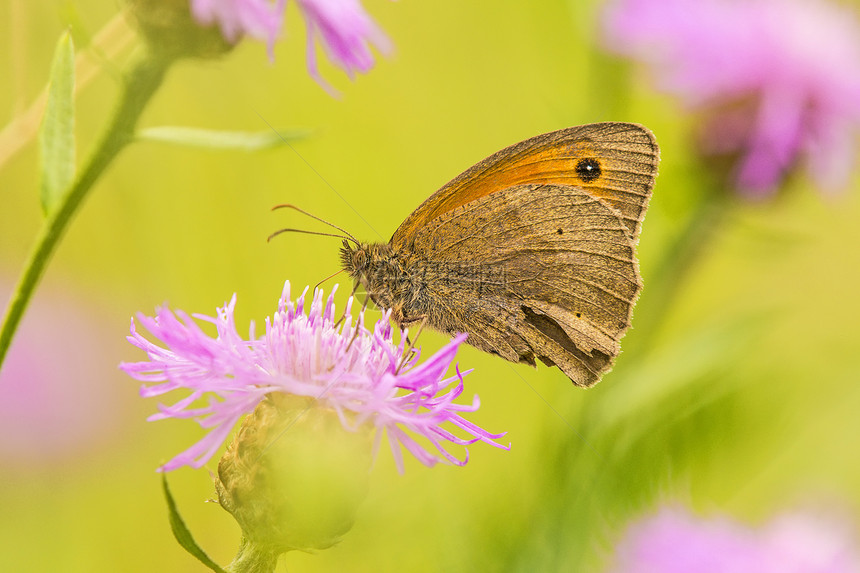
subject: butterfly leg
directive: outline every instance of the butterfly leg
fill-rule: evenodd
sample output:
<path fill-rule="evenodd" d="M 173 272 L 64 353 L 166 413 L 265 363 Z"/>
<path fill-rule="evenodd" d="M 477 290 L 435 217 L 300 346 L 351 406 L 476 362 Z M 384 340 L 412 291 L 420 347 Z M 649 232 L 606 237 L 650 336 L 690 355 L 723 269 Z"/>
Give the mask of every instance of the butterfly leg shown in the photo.
<path fill-rule="evenodd" d="M 410 341 L 409 336 L 405 337 L 408 345 L 404 352 L 400 363 L 397 368 L 395 374 L 398 374 L 408 360 L 412 353 L 415 345 L 426 323 L 427 318 L 426 314 L 421 316 L 411 317 L 400 322 L 401 326 L 408 323 L 420 321 L 419 326 L 416 332 L 414 340 Z"/>
<path fill-rule="evenodd" d="M 353 336 L 350 341 L 345 350 L 347 353 L 351 347 L 352 343 L 354 342 L 358 335 L 360 331 L 360 324 L 356 324 L 355 332 L 354 332 Z M 365 297 L 360 314 L 363 318 L 363 316 L 368 304 L 369 297 Z M 355 292 L 355 286 L 353 293 Z"/>
<path fill-rule="evenodd" d="M 338 328 L 339 326 L 345 318 L 346 314 L 346 306 L 341 316 L 337 321 L 334 326 L 334 328 Z M 355 281 L 351 292 L 349 297 L 354 297 L 359 285 L 359 281 Z M 367 299 L 365 299 L 363 306 L 362 311 L 366 308 L 367 304 Z"/>

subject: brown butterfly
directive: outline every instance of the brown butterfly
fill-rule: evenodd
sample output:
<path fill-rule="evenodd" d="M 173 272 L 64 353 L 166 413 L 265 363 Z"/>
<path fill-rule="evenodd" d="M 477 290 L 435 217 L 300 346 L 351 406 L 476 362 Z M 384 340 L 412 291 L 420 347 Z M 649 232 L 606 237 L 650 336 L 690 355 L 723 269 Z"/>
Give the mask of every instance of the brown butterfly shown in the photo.
<path fill-rule="evenodd" d="M 392 309 L 392 318 L 399 326 L 421 321 L 446 334 L 467 332 L 469 344 L 513 362 L 557 366 L 578 386 L 591 387 L 609 370 L 620 351 L 619 341 L 629 326 L 633 307 L 642 286 L 634 249 L 657 172 L 659 149 L 653 134 L 643 126 L 626 123 L 595 123 L 543 134 L 503 149 L 465 171 L 428 198 L 397 229 L 389 242 L 352 244 L 344 239 L 341 255 L 343 268 L 364 287 L 377 306 Z"/>

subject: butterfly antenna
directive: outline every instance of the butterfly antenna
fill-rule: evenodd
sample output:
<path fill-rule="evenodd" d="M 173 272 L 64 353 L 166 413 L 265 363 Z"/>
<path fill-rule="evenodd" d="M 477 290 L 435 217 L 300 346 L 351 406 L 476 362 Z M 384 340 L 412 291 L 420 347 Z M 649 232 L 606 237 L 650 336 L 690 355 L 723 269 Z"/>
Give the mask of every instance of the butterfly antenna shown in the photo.
<path fill-rule="evenodd" d="M 344 229 L 332 223 L 310 213 L 292 204 L 281 204 L 271 207 L 273 211 L 278 209 L 287 208 L 292 209 L 329 226 L 340 231 L 344 236 L 340 238 L 347 238 L 357 245 L 361 244 L 357 239 Z M 337 235 L 329 235 L 332 236 L 339 236 Z"/>
<path fill-rule="evenodd" d="M 345 236 L 332 233 L 319 232 L 300 229 L 290 228 L 284 228 L 276 231 L 267 237 L 267 242 L 269 242 L 275 237 L 283 233 L 289 232 L 293 232 L 313 235 L 334 237 L 351 240 L 351 238 Z"/>

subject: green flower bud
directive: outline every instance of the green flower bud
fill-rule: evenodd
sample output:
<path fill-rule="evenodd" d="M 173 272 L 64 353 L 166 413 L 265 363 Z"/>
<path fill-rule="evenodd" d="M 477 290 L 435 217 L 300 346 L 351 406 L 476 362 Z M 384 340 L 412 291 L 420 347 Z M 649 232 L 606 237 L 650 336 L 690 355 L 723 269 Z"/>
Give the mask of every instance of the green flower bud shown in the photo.
<path fill-rule="evenodd" d="M 267 396 L 244 421 L 238 433 L 219 462 L 218 477 L 215 484 L 219 502 L 239 523 L 246 541 L 262 553 L 276 555 L 292 549 L 306 550 L 323 549 L 334 545 L 353 525 L 358 506 L 366 495 L 371 456 L 371 427 L 354 432 L 345 429 L 337 413 L 312 399 L 276 393 Z"/>

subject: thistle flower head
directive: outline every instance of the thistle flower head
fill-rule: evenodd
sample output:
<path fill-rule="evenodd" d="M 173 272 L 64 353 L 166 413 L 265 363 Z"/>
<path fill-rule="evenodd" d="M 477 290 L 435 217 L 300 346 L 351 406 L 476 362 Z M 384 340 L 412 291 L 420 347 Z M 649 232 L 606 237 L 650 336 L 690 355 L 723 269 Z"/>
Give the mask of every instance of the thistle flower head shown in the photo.
<path fill-rule="evenodd" d="M 352 80 L 356 72 L 366 73 L 373 67 L 375 60 L 371 49 L 371 45 L 385 55 L 391 52 L 391 42 L 363 8 L 359 0 L 295 0 L 307 26 L 307 66 L 309 74 L 329 93 L 336 93 L 320 74 L 316 53 L 316 43 L 320 43 L 329 60 L 342 69 Z M 191 10 L 198 23 L 204 26 L 217 25 L 228 42 L 234 44 L 245 35 L 267 42 L 269 57 L 273 58 L 274 44 L 281 34 L 287 0 L 191 0 Z"/>
<path fill-rule="evenodd" d="M 330 61 L 342 69 L 351 79 L 355 77 L 355 72 L 366 73 L 372 68 L 375 60 L 370 49 L 371 44 L 384 55 L 390 54 L 392 47 L 388 38 L 365 11 L 359 0 L 297 0 L 307 26 L 307 65 L 310 75 L 319 83 L 330 92 L 334 91 L 320 75 L 316 57 L 315 46 L 316 41 L 320 42 Z"/>
<path fill-rule="evenodd" d="M 236 43 L 244 35 L 267 42 L 270 58 L 273 54 L 274 44 L 280 35 L 282 26 L 286 0 L 191 0 L 191 10 L 196 20 L 204 26 L 217 25 L 220 29 L 225 39 L 232 44 Z"/>
<path fill-rule="evenodd" d="M 729 0 L 618 0 L 609 7 L 604 21 L 608 49 L 646 64 L 660 86 L 703 117 L 697 137 L 701 152 L 706 158 L 729 159 L 732 184 L 749 198 L 773 195 L 786 176 L 805 167 L 814 184 L 824 189 L 843 186 L 852 172 L 856 155 L 855 136 L 860 124 L 860 24 L 855 13 L 844 7 L 822 1 L 798 0 L 753 0 L 745 3 Z"/>
<path fill-rule="evenodd" d="M 238 334 L 234 321 L 235 296 L 213 317 L 194 315 L 196 319 L 215 325 L 216 337 L 208 336 L 186 313 L 160 309 L 154 317 L 139 315 L 137 321 L 165 346 L 156 345 L 139 332 L 133 319 L 129 342 L 148 353 L 146 361 L 121 364 L 121 368 L 132 377 L 143 382 L 142 397 L 161 396 L 174 391 L 184 391 L 184 396 L 172 404 L 159 406 L 159 411 L 148 419 L 193 418 L 209 432 L 203 439 L 162 466 L 164 472 L 186 465 L 199 468 L 211 458 L 241 417 L 253 411 L 267 395 L 281 393 L 306 398 L 336 414 L 344 428 L 353 431 L 367 427 L 375 428 L 374 453 L 385 433 L 399 469 L 403 472 L 402 447 L 428 467 L 441 460 L 460 465 L 467 463 L 468 452 L 461 460 L 447 449 L 453 444 L 459 446 L 481 441 L 503 448 L 495 441 L 504 434 L 491 434 L 462 417 L 480 407 L 476 396 L 470 405 L 454 403 L 463 391 L 463 374 L 457 368 L 455 376 L 444 378 L 465 335 L 460 335 L 420 365 L 417 353 L 408 358 L 403 366 L 405 336 L 397 346 L 386 312 L 370 331 L 364 327 L 363 313 L 354 325 L 350 313 L 352 299 L 347 303 L 346 321 L 341 328 L 335 323 L 334 290 L 326 303 L 320 290 L 315 293 L 310 309 L 305 310 L 305 291 L 294 303 L 290 298 L 290 285 L 287 281 L 276 314 L 266 321 L 265 335 L 256 337 L 253 323 L 247 339 Z M 442 425 L 453 426 L 463 437 L 459 437 Z"/>

